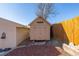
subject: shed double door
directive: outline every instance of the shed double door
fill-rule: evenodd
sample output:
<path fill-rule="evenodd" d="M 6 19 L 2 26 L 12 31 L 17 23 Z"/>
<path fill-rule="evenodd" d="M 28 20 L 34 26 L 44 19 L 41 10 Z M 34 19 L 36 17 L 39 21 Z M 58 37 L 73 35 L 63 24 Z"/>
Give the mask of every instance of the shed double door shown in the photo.
<path fill-rule="evenodd" d="M 36 27 L 35 30 L 35 34 L 36 40 L 45 40 L 45 35 L 44 28 L 40 27 Z"/>
<path fill-rule="evenodd" d="M 48 35 L 48 31 L 45 31 L 49 29 L 47 29 L 42 26 L 41 27 L 35 26 L 35 27 L 31 29 L 33 29 L 31 35 L 32 33 L 33 38 L 32 36 L 33 40 L 47 40 L 48 38 L 47 39 Z"/>

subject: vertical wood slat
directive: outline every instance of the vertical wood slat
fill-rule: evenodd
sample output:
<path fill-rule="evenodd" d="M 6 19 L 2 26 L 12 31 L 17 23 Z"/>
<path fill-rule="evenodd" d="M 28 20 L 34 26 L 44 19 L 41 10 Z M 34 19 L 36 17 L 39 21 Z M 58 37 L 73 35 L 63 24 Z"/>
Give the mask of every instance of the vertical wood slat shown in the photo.
<path fill-rule="evenodd" d="M 54 24 L 53 27 L 52 32 L 53 30 L 53 37 L 57 39 L 66 40 L 68 40 L 70 42 L 68 43 L 73 42 L 74 45 L 79 45 L 79 17 L 77 17 L 75 18 L 64 21 L 60 23 Z"/>

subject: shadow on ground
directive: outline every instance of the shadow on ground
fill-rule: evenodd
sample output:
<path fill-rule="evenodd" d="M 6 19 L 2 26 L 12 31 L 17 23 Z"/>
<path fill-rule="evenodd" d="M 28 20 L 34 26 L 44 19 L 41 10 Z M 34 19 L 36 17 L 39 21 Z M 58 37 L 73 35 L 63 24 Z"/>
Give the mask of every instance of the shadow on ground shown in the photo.
<path fill-rule="evenodd" d="M 59 46 L 62 47 L 63 45 L 63 43 L 69 44 L 69 40 L 67 36 L 66 31 L 64 29 L 62 24 L 60 23 L 56 23 L 58 24 L 54 24 L 52 25 L 51 34 L 52 32 L 51 37 L 52 39 L 51 40 L 55 46 Z"/>

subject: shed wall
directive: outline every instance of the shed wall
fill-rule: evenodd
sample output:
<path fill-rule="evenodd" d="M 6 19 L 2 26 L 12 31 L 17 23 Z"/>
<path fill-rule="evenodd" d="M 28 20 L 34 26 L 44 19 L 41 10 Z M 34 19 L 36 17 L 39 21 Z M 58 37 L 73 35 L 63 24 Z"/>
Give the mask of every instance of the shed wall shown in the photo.
<path fill-rule="evenodd" d="M 36 20 L 31 24 L 30 28 L 31 26 L 30 31 L 30 40 L 50 40 L 50 25 L 46 24 L 48 23 L 46 22 L 40 18 Z M 41 22 L 40 21 L 44 23 L 39 23 L 37 22 Z"/>

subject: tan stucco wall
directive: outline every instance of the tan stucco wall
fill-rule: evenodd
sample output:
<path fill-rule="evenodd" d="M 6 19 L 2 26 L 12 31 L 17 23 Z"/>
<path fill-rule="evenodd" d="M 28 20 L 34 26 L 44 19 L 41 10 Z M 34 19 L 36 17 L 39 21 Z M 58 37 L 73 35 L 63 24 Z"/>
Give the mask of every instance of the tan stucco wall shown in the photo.
<path fill-rule="evenodd" d="M 9 22 L 2 20 L 0 20 L 0 48 L 5 48 L 16 47 L 16 30 L 15 25 Z M 6 39 L 1 39 L 1 36 L 4 31 L 6 34 Z"/>
<path fill-rule="evenodd" d="M 0 48 L 12 48 L 17 46 L 18 44 L 29 36 L 28 31 L 30 29 L 27 28 L 23 25 L 19 24 L 15 22 L 10 21 L 2 18 L 0 18 Z M 4 31 L 6 34 L 6 39 L 1 39 L 1 36 Z"/>
<path fill-rule="evenodd" d="M 16 44 L 18 45 L 20 43 L 24 40 L 28 38 L 29 36 L 28 28 L 24 28 L 18 27 L 16 29 Z"/>

